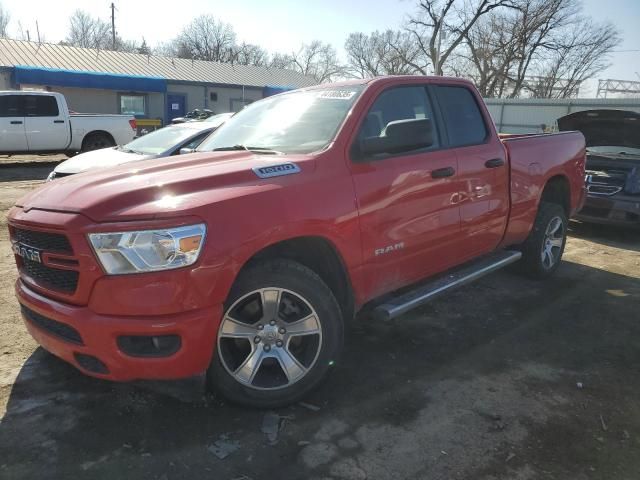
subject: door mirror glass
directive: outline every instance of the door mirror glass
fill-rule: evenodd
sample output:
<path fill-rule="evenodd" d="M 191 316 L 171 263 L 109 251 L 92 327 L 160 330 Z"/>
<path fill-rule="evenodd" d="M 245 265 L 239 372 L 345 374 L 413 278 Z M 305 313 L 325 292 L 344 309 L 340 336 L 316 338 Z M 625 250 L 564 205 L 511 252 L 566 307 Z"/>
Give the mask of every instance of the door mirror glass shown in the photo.
<path fill-rule="evenodd" d="M 401 153 L 419 149 L 431 147 L 434 143 L 433 134 L 433 125 L 430 119 L 424 118 L 419 118 L 415 119 L 406 119 L 389 122 L 378 137 L 370 137 L 362 139 L 360 143 L 360 153 L 364 156 L 368 156 L 385 153 L 390 154 Z"/>

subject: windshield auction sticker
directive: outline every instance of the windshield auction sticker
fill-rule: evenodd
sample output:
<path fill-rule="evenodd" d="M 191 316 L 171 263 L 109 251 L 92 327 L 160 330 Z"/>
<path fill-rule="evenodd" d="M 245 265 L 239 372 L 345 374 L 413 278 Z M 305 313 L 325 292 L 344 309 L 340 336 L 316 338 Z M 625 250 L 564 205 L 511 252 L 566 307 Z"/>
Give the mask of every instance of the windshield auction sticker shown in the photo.
<path fill-rule="evenodd" d="M 325 90 L 316 92 L 315 91 L 317 99 L 318 98 L 341 99 L 347 100 L 352 98 L 356 92 L 347 90 Z"/>

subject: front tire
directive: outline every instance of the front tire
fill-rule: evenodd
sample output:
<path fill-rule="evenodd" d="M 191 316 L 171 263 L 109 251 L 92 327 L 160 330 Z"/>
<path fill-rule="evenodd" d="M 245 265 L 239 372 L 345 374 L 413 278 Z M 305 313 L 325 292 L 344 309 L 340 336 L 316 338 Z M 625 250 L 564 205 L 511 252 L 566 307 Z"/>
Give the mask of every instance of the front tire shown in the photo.
<path fill-rule="evenodd" d="M 218 332 L 217 347 L 207 374 L 209 385 L 233 402 L 247 406 L 263 408 L 274 408 L 294 403 L 319 384 L 326 376 L 339 355 L 343 344 L 344 327 L 341 311 L 332 292 L 316 273 L 299 263 L 288 260 L 271 260 L 250 267 L 241 274 L 232 288 Z"/>
<path fill-rule="evenodd" d="M 568 225 L 568 220 L 563 207 L 555 203 L 541 202 L 537 214 L 532 231 L 522 247 L 523 256 L 520 264 L 524 273 L 533 278 L 542 279 L 548 277 L 556 271 L 560 264 L 565 247 Z"/>

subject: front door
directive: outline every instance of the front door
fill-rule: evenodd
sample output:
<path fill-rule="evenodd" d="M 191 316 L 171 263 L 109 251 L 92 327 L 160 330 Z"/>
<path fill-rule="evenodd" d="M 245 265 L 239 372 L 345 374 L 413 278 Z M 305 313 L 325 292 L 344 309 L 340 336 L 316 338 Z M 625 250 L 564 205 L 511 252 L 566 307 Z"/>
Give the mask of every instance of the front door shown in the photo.
<path fill-rule="evenodd" d="M 458 177 L 462 186 L 460 194 L 461 235 L 465 240 L 465 251 L 470 257 L 492 252 L 502 240 L 505 231 L 509 207 L 509 174 L 506 151 L 496 135 L 490 135 L 489 120 L 484 117 L 473 92 L 464 86 L 441 86 L 434 87 L 447 131 L 449 146 L 456 152 L 458 164 Z"/>
<path fill-rule="evenodd" d="M 179 94 L 167 94 L 167 123 L 170 123 L 174 118 L 183 117 L 186 113 L 186 99 L 185 95 Z"/>
<path fill-rule="evenodd" d="M 68 120 L 60 110 L 56 98 L 51 95 L 24 95 L 25 109 L 25 129 L 29 151 L 35 152 L 40 151 L 58 151 L 63 150 L 68 147 L 70 134 L 70 128 Z"/>
<path fill-rule="evenodd" d="M 459 241 L 460 221 L 458 198 L 457 158 L 454 151 L 443 149 L 430 98 L 425 85 L 415 85 L 389 88 L 381 92 L 360 124 L 357 141 L 363 138 L 383 136 L 385 127 L 392 121 L 425 118 L 432 120 L 434 143 L 431 147 L 395 155 L 378 155 L 372 158 L 350 159 L 361 228 L 364 268 L 364 278 L 368 285 L 366 296 L 371 298 L 398 288 L 443 270 L 456 263 L 458 252 L 455 245 Z"/>
<path fill-rule="evenodd" d="M 24 102 L 21 95 L 4 94 L 0 94 L 0 152 L 22 152 L 27 151 L 27 144 L 24 121 Z"/>

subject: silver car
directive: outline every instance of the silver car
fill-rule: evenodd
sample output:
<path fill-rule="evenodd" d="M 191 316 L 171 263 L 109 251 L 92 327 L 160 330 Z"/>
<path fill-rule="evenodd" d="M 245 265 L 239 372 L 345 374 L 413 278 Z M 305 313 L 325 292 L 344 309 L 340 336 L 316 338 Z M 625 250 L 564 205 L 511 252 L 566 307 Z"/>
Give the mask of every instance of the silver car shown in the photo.
<path fill-rule="evenodd" d="M 152 132 L 136 139 L 124 145 L 92 151 L 75 156 L 59 164 L 48 177 L 48 181 L 94 169 L 110 167 L 134 161 L 165 157 L 180 154 L 182 149 L 188 151 L 195 149 L 205 138 L 219 127 L 234 114 L 232 113 L 224 113 L 210 117 L 203 121 L 191 122 L 168 126 Z"/>

